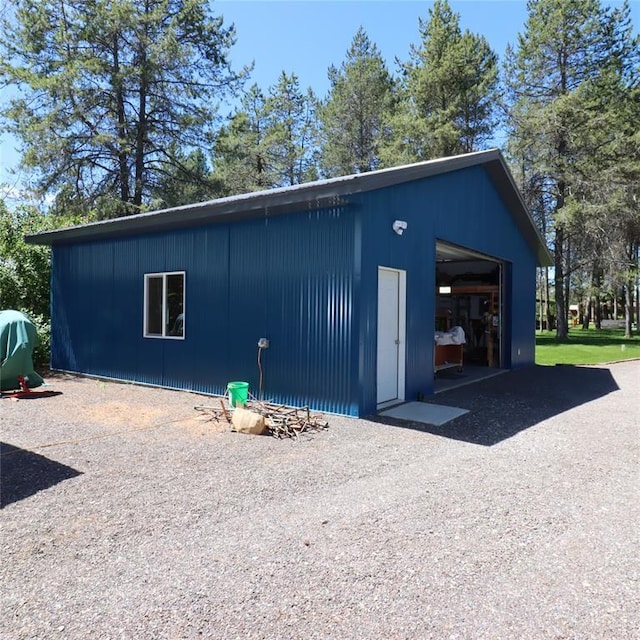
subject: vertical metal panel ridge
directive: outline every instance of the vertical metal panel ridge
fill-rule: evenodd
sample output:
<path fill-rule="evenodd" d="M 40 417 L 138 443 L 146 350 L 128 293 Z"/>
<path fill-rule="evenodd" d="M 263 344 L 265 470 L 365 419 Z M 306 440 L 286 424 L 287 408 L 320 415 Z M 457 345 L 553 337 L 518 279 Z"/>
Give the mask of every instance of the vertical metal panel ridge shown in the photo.
<path fill-rule="evenodd" d="M 355 401 L 352 394 L 351 365 L 351 303 L 353 268 L 353 223 L 350 215 L 336 208 L 308 212 L 304 215 L 288 215 L 270 219 L 267 237 L 268 254 L 267 301 L 268 337 L 272 338 L 271 348 L 265 353 L 266 379 L 266 392 L 289 404 L 309 404 L 320 410 L 344 414 L 353 414 Z"/>
<path fill-rule="evenodd" d="M 139 372 L 139 346 L 143 329 L 142 325 L 143 311 L 143 287 L 140 272 L 139 259 L 141 252 L 139 242 L 135 239 L 122 239 L 113 243 L 113 274 L 114 324 L 120 338 L 112 344 L 113 360 L 112 368 L 114 377 L 137 376 Z"/>

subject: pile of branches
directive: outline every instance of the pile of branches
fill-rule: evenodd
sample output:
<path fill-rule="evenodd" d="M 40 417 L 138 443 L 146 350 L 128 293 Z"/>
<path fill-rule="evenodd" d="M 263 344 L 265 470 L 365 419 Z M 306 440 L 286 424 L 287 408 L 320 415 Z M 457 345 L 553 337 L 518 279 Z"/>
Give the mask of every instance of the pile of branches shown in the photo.
<path fill-rule="evenodd" d="M 328 429 L 329 425 L 323 415 L 311 412 L 308 407 L 295 407 L 254 400 L 249 401 L 244 408 L 264 417 L 267 432 L 275 438 L 297 438 L 301 435 Z M 196 406 L 195 409 L 209 415 L 209 419 L 218 422 L 232 423 L 231 417 L 233 409 L 230 408 L 225 398 L 219 398 L 219 407 L 213 406 Z"/>
<path fill-rule="evenodd" d="M 323 415 L 310 412 L 309 407 L 291 407 L 284 405 L 276 405 L 268 403 L 258 402 L 251 406 L 246 407 L 250 410 L 260 413 L 265 419 L 267 429 L 272 436 L 280 438 L 287 437 L 298 437 L 303 433 L 322 431 L 328 429 L 328 422 Z"/>

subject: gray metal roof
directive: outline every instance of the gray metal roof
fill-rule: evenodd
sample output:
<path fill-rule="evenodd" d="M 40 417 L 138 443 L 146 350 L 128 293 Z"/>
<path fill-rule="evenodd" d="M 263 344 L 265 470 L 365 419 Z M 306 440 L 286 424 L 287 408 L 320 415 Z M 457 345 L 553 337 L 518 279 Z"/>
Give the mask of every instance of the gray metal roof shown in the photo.
<path fill-rule="evenodd" d="M 50 245 L 99 239 L 216 222 L 224 222 L 295 211 L 299 212 L 330 206 L 348 206 L 347 196 L 416 180 L 479 165 L 484 167 L 537 257 L 540 265 L 551 266 L 553 261 L 526 206 L 502 155 L 498 148 L 484 151 L 427 161 L 413 164 L 286 187 L 250 193 L 71 227 L 26 236 L 27 243 Z"/>

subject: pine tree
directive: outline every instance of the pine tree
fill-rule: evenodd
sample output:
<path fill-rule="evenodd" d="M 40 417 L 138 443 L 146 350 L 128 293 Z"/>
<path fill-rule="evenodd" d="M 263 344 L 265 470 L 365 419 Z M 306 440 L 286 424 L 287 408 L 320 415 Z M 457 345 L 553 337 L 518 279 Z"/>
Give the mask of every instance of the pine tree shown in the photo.
<path fill-rule="evenodd" d="M 226 56 L 235 39 L 234 27 L 224 28 L 222 18 L 214 16 L 205 0 L 74 0 L 16 0 L 15 24 L 4 23 L 0 53 L 0 81 L 20 86 L 21 93 L 3 113 L 10 131 L 22 141 L 23 165 L 35 171 L 42 192 L 55 192 L 64 186 L 69 195 L 91 207 L 98 201 L 114 200 L 110 213 L 119 214 L 140 210 L 163 171 L 180 168 L 181 162 L 170 150 L 204 147 L 215 123 L 216 105 L 237 88 L 243 74 L 233 73 Z"/>
<path fill-rule="evenodd" d="M 267 137 L 269 125 L 265 96 L 255 83 L 242 98 L 241 105 L 218 133 L 214 147 L 214 176 L 221 186 L 222 195 L 232 195 L 270 188 L 274 185 L 275 179 L 268 165 Z"/>
<path fill-rule="evenodd" d="M 293 73 L 289 75 L 283 71 L 277 83 L 271 87 L 265 105 L 268 127 L 265 139 L 268 169 L 273 179 L 273 186 L 288 186 L 312 180 L 317 177 L 318 136 L 317 99 L 310 88 L 304 94 L 299 85 L 298 77 Z"/>
<path fill-rule="evenodd" d="M 209 200 L 219 196 L 221 192 L 221 188 L 212 175 L 205 153 L 200 149 L 195 149 L 187 153 L 178 149 L 171 149 L 171 156 L 174 160 L 173 164 L 164 169 L 158 169 L 158 177 L 157 182 L 151 192 L 150 206 L 154 209 L 167 208 Z"/>
<path fill-rule="evenodd" d="M 340 70 L 331 65 L 328 73 L 330 84 L 329 94 L 321 109 L 322 135 L 323 142 L 322 163 L 324 173 L 329 176 L 342 175 L 370 171 L 380 166 L 379 147 L 386 133 L 393 104 L 393 81 L 377 46 L 371 42 L 362 26 L 355 35 Z"/>
<path fill-rule="evenodd" d="M 575 224 L 572 220 L 579 208 L 566 206 L 577 198 L 578 167 L 588 159 L 594 148 L 588 141 L 598 129 L 603 130 L 602 109 L 607 114 L 616 97 L 603 93 L 603 79 L 612 72 L 624 78 L 633 64 L 636 46 L 630 37 L 627 6 L 617 9 L 603 8 L 598 0 L 530 0 L 528 7 L 529 13 L 524 32 L 518 36 L 517 49 L 508 48 L 505 69 L 509 103 L 510 148 L 514 157 L 526 159 L 531 171 L 539 175 L 547 193 L 546 204 L 550 221 L 553 226 L 555 293 L 558 338 L 566 340 L 568 333 L 568 313 L 570 278 L 578 247 L 571 232 Z"/>
<path fill-rule="evenodd" d="M 394 118 L 394 135 L 384 152 L 385 164 L 392 164 L 395 158 L 405 161 L 422 160 L 480 150 L 493 133 L 496 122 L 497 87 L 498 81 L 497 57 L 484 37 L 461 30 L 459 14 L 453 12 L 447 0 L 436 0 L 430 9 L 428 20 L 419 18 L 420 46 L 411 45 L 409 61 L 401 65 L 402 85 L 402 108 Z"/>
<path fill-rule="evenodd" d="M 591 279 L 585 286 L 587 302 L 593 297 L 596 324 L 599 329 L 600 304 L 607 279 L 624 288 L 627 299 L 625 304 L 626 334 L 631 337 L 634 317 L 632 300 L 635 280 L 638 274 L 638 249 L 640 245 L 640 133 L 637 124 L 640 120 L 640 88 L 633 79 L 614 67 L 595 83 L 585 87 L 584 98 L 589 110 L 593 115 L 593 125 L 581 128 L 577 135 L 578 142 L 585 152 L 576 157 L 573 169 L 572 192 L 565 206 L 567 212 L 564 217 L 579 249 L 579 256 Z M 640 59 L 640 50 L 636 50 L 636 61 Z M 640 72 L 636 63 L 634 77 Z"/>
<path fill-rule="evenodd" d="M 318 175 L 318 136 L 317 99 L 310 88 L 305 93 L 301 90 L 297 76 L 283 71 L 280 75 L 277 83 L 270 87 L 266 96 L 255 83 L 245 95 L 240 106 L 219 133 L 214 146 L 214 176 L 226 195 L 297 184 L 315 179 Z"/>

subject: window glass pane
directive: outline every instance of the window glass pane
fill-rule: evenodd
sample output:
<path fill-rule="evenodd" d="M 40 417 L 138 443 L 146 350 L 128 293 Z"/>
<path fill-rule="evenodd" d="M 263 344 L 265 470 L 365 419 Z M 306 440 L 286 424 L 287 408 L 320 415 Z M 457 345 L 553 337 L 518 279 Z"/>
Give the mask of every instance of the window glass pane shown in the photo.
<path fill-rule="evenodd" d="M 166 335 L 183 337 L 184 333 L 184 311 L 183 307 L 184 299 L 184 274 L 173 274 L 167 276 L 167 306 Z"/>
<path fill-rule="evenodd" d="M 146 303 L 147 311 L 147 320 L 146 335 L 162 335 L 162 308 L 163 286 L 163 279 L 160 275 L 159 277 L 151 277 L 147 278 L 147 299 Z"/>

